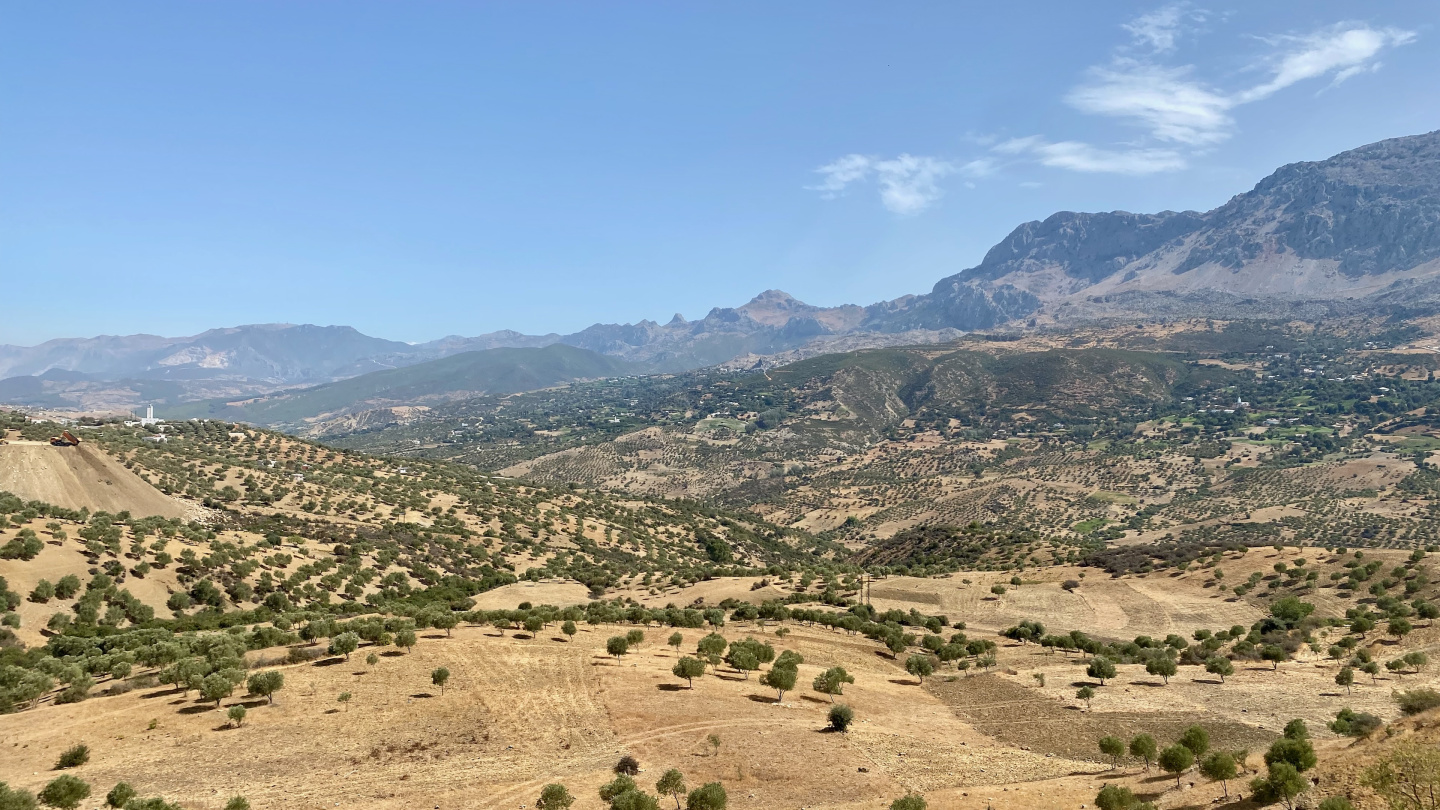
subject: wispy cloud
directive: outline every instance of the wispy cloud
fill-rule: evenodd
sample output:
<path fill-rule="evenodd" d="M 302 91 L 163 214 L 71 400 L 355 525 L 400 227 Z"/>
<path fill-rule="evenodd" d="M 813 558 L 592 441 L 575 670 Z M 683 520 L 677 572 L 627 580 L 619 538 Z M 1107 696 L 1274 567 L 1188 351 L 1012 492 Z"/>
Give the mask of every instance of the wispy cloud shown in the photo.
<path fill-rule="evenodd" d="M 968 134 L 967 139 L 991 156 L 967 161 L 903 154 L 891 159 L 852 153 L 816 169 L 822 181 L 809 187 L 828 199 L 840 195 L 856 183 L 875 183 L 883 206 L 899 215 L 914 215 L 928 208 L 943 196 L 942 180 L 955 175 L 973 181 L 997 172 L 1002 160 L 1027 162 L 1075 172 L 1141 175 L 1185 169 L 1193 158 L 1233 137 L 1237 130 L 1235 111 L 1301 83 L 1330 78 L 1321 91 L 1378 68 L 1384 52 L 1416 41 L 1416 32 L 1358 22 L 1341 22 L 1305 33 L 1251 38 L 1265 48 L 1238 75 L 1250 78 L 1250 84 L 1227 88 L 1203 79 L 1201 67 L 1174 59 L 1182 44 L 1204 32 L 1211 14 L 1183 1 L 1166 5 L 1120 25 L 1130 37 L 1114 48 L 1108 61 L 1085 70 L 1083 80 L 1062 98 L 1066 105 L 1080 113 L 1114 120 L 1137 133 L 1113 144 L 1103 145 L 1040 135 L 1003 140 L 987 135 Z"/>
<path fill-rule="evenodd" d="M 889 159 L 858 154 L 850 154 L 815 170 L 822 178 L 821 182 L 807 189 L 820 191 L 822 198 L 831 199 L 841 194 L 852 184 L 873 181 L 878 188 L 881 202 L 888 210 L 901 215 L 917 215 L 944 196 L 938 181 L 953 174 L 973 178 L 986 176 L 994 171 L 997 162 L 990 158 L 982 158 L 963 163 L 958 163 L 934 157 L 903 154 Z"/>
<path fill-rule="evenodd" d="M 1157 53 L 1173 51 L 1182 35 L 1189 32 L 1190 27 L 1206 21 L 1207 13 L 1186 3 L 1174 3 L 1140 16 L 1128 23 L 1122 24 L 1122 28 L 1131 34 L 1135 45 Z"/>
<path fill-rule="evenodd" d="M 1376 29 L 1365 25 L 1343 23 L 1303 36 L 1286 36 L 1273 38 L 1270 42 L 1280 49 L 1264 61 L 1272 74 L 1270 79 L 1234 96 L 1235 104 L 1242 104 L 1260 100 L 1294 84 L 1335 73 L 1332 86 L 1362 72 L 1374 70 L 1380 65 L 1374 60 L 1384 49 L 1407 45 L 1416 39 L 1414 32 L 1393 28 Z"/>
<path fill-rule="evenodd" d="M 1119 47 L 1108 64 L 1087 70 L 1087 80 L 1064 96 L 1067 104 L 1082 113 L 1113 118 L 1142 131 L 1141 141 L 1115 150 L 1072 141 L 1053 143 L 1042 137 L 1012 141 L 1009 154 L 1027 153 L 1044 165 L 1080 171 L 1137 174 L 1184 169 L 1192 156 L 1232 137 L 1237 129 L 1232 112 L 1240 106 L 1257 102 L 1300 82 L 1331 76 L 1331 85 L 1379 67 L 1378 56 L 1387 49 L 1408 44 L 1416 38 L 1414 32 L 1359 23 L 1340 23 L 1303 35 L 1285 35 L 1258 40 L 1273 49 L 1251 64 L 1251 71 L 1267 75 L 1260 83 L 1236 90 L 1222 90 L 1199 79 L 1195 64 L 1168 65 L 1155 58 L 1175 50 L 1178 37 L 1205 20 L 1204 12 L 1182 5 L 1171 5 L 1121 26 L 1132 35 L 1132 45 Z M 1149 52 L 1136 56 L 1137 46 Z"/>

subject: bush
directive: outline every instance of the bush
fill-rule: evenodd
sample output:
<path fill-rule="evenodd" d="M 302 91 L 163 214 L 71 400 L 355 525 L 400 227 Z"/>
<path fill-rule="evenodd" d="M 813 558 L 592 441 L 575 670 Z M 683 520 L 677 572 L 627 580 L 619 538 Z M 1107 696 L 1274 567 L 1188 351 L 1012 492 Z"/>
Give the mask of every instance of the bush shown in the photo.
<path fill-rule="evenodd" d="M 11 788 L 4 782 L 0 782 L 0 807 L 4 810 L 34 810 L 36 803 L 34 795 L 24 790 Z"/>
<path fill-rule="evenodd" d="M 73 776 L 63 775 L 48 783 L 37 796 L 41 803 L 64 810 L 72 810 L 82 801 L 90 795 L 91 789 L 87 783 Z"/>
<path fill-rule="evenodd" d="M 132 799 L 137 795 L 135 789 L 127 783 L 122 781 L 116 784 L 106 795 L 106 801 L 108 805 L 114 808 L 122 808 Z"/>
<path fill-rule="evenodd" d="M 536 810 L 568 810 L 575 800 L 566 787 L 559 783 L 546 784 L 543 789 L 540 797 L 535 804 Z"/>
<path fill-rule="evenodd" d="M 624 755 L 613 768 L 613 772 L 619 775 L 634 776 L 638 774 L 640 769 L 638 761 L 633 756 Z"/>
<path fill-rule="evenodd" d="M 831 707 L 828 714 L 829 726 L 832 730 L 839 732 L 845 732 L 853 722 L 854 718 L 853 710 L 849 706 L 842 704 L 836 704 Z"/>
<path fill-rule="evenodd" d="M 890 806 L 890 810 L 926 810 L 927 804 L 924 798 L 917 794 L 909 794 L 904 797 L 895 800 Z"/>
<path fill-rule="evenodd" d="M 251 810 L 249 802 L 242 796 L 237 795 L 230 798 L 226 804 L 224 810 Z"/>
<path fill-rule="evenodd" d="M 1358 737 L 1367 737 L 1376 729 L 1383 725 L 1383 721 L 1377 716 L 1367 713 L 1357 713 L 1347 708 L 1337 713 L 1336 720 L 1329 724 L 1329 728 L 1335 733 L 1347 736 Z"/>
<path fill-rule="evenodd" d="M 727 793 L 721 784 L 717 782 L 711 782 L 703 785 L 690 793 L 687 797 L 686 810 L 726 810 L 728 799 Z"/>
<path fill-rule="evenodd" d="M 1417 688 L 1394 693 L 1393 698 L 1404 715 L 1414 715 L 1440 706 L 1440 692 L 1429 688 Z"/>
<path fill-rule="evenodd" d="M 77 744 L 61 753 L 54 770 L 59 770 L 76 767 L 86 764 L 90 757 L 90 749 L 84 744 Z"/>

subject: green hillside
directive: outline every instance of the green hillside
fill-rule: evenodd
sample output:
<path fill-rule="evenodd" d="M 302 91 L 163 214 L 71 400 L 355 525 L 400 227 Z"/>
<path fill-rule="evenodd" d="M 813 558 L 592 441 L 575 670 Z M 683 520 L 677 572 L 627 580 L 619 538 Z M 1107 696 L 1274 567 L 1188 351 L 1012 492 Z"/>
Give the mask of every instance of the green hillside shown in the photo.
<path fill-rule="evenodd" d="M 508 394 L 539 389 L 571 381 L 640 373 L 645 367 L 561 343 L 542 348 L 501 348 L 457 354 L 447 358 L 394 369 L 389 369 L 311 388 L 237 403 L 219 400 L 192 403 L 179 409 L 176 418 L 202 417 L 240 421 L 265 425 L 295 425 L 316 417 L 340 415 L 377 407 L 418 404 L 433 400 L 487 394 Z"/>

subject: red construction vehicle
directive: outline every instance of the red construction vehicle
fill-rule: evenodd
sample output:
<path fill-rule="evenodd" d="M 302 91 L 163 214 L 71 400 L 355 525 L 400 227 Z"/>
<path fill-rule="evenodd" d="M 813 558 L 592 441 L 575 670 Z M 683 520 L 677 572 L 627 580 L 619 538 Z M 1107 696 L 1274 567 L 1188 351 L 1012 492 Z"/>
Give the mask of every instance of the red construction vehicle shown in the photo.
<path fill-rule="evenodd" d="M 80 439 L 68 431 L 62 431 L 61 435 L 57 437 L 51 437 L 49 443 L 53 446 L 75 446 L 81 443 Z"/>

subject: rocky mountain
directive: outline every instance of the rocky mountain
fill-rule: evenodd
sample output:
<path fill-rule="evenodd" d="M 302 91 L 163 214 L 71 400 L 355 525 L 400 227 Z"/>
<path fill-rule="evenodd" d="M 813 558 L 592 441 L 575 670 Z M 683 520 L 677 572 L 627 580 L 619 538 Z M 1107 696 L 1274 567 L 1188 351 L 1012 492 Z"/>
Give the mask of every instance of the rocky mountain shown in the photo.
<path fill-rule="evenodd" d="M 1440 275 L 1440 132 L 1373 143 L 1322 161 L 1289 164 L 1213 211 L 1148 214 L 1063 212 L 1019 226 L 975 267 L 941 280 L 930 294 L 875 307 L 862 328 L 879 330 L 942 326 L 978 328 L 1031 316 L 1073 318 L 1112 314 L 1155 313 L 1157 304 L 1167 312 L 1222 316 L 1244 302 L 1251 314 L 1352 310 L 1388 296 L 1388 309 L 1403 301 L 1419 302 L 1433 292 L 1419 281 Z"/>
<path fill-rule="evenodd" d="M 342 326 L 257 325 L 215 330 L 184 339 L 145 335 L 58 340 L 27 348 L 0 345 L 0 398 L 17 403 L 78 403 L 76 391 L 101 391 L 115 399 L 162 396 L 169 401 L 272 392 L 280 388 L 318 384 L 478 350 L 566 345 L 668 372 L 726 363 L 757 364 L 770 357 L 803 358 L 830 351 L 951 339 L 959 331 L 1116 317 L 1322 317 L 1368 311 L 1407 315 L 1440 312 L 1440 131 L 1371 144 L 1322 161 L 1290 164 L 1210 212 L 1063 212 L 1021 225 L 988 252 L 980 264 L 940 280 L 929 292 L 864 306 L 815 307 L 772 289 L 737 307 L 717 307 L 695 322 L 678 315 L 666 323 L 596 324 L 572 335 L 528 335 L 506 330 L 473 337 L 451 336 L 417 346 L 374 338 Z"/>

